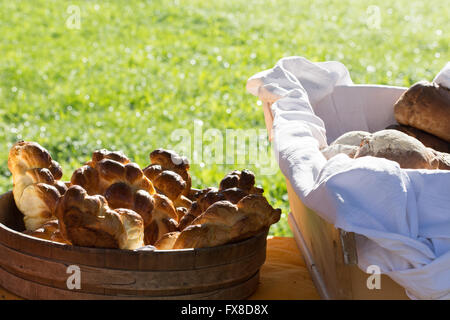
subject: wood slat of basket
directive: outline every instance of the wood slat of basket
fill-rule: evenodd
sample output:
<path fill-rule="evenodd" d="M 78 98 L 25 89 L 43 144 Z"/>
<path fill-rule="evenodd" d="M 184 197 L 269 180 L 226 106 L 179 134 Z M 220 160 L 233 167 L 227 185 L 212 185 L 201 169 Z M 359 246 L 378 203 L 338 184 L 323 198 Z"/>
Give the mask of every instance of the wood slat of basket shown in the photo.
<path fill-rule="evenodd" d="M 211 299 L 223 299 L 227 300 L 232 299 L 244 299 L 250 296 L 255 290 L 259 281 L 259 271 L 244 281 L 233 286 L 219 289 L 212 291 L 194 294 L 167 296 L 157 296 L 115 295 L 106 295 L 87 293 L 75 290 L 65 290 L 44 285 L 17 277 L 9 273 L 0 267 L 0 286 L 8 290 L 25 299 L 40 299 L 44 300 L 48 299 L 55 300 L 83 300 L 87 299 L 92 300 L 112 300 L 117 299 L 134 300 L 138 299 L 155 300 L 165 300 L 169 299 L 180 300 L 191 300 L 198 299 L 202 300 Z"/>
<path fill-rule="evenodd" d="M 79 265 L 81 277 L 81 285 L 84 292 L 112 295 L 119 294 L 124 294 L 150 296 L 175 295 L 196 293 L 204 291 L 211 291 L 219 288 L 233 285 L 254 274 L 265 261 L 265 250 L 258 250 L 253 254 L 232 263 L 223 264 L 199 269 L 170 271 L 136 271 L 101 268 Z M 18 277 L 44 285 L 48 285 L 56 288 L 67 289 L 66 281 L 70 274 L 66 272 L 69 264 L 61 261 L 44 259 L 20 252 L 0 245 L 0 266 L 6 271 Z M 8 261 L 14 261 L 13 265 Z"/>

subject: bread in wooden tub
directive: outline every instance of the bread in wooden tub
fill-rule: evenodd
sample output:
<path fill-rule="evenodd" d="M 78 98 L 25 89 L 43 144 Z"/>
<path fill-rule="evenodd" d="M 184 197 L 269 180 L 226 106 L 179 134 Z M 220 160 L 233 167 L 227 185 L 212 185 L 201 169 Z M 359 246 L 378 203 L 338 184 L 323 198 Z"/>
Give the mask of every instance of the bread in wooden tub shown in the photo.
<path fill-rule="evenodd" d="M 17 207 L 24 215 L 24 221 L 26 229 L 32 231 L 37 229 L 47 222 L 54 219 L 54 211 L 57 200 L 65 192 L 67 188 L 65 184 L 59 180 L 62 176 L 62 169 L 58 163 L 54 161 L 47 150 L 35 142 L 19 141 L 10 148 L 8 160 L 8 168 L 12 174 L 14 199 Z"/>
<path fill-rule="evenodd" d="M 263 231 L 279 220 L 281 211 L 273 209 L 262 195 L 262 188 L 256 187 L 254 174 L 248 170 L 235 170 L 226 175 L 220 183 L 219 189 L 213 188 L 198 190 L 192 189 L 187 160 L 172 151 L 158 149 L 149 154 L 152 164 L 146 168 L 146 174 L 121 152 L 102 149 L 94 152 L 91 160 L 73 173 L 70 183 L 63 183 L 56 180 L 62 177 L 61 169 L 46 150 L 34 142 L 20 142 L 11 149 L 9 163 L 15 181 L 16 195 L 21 195 L 24 189 L 33 189 L 33 196 L 18 196 L 19 201 L 26 201 L 30 206 L 24 206 L 19 202 L 18 208 L 26 209 L 35 206 L 31 214 L 44 212 L 33 228 L 23 233 L 34 237 L 67 244 L 88 247 L 126 249 L 132 250 L 154 244 L 166 235 L 177 234 L 195 221 L 205 225 L 207 231 L 198 232 L 198 227 L 194 227 L 182 234 L 176 247 L 188 248 L 216 246 L 245 239 Z M 231 206 L 216 217 L 232 224 L 232 228 L 215 228 L 202 220 L 213 218 L 214 204 L 222 202 Z M 26 218 L 30 213 L 26 210 L 21 211 Z M 149 177 L 155 181 L 156 190 L 152 181 Z M 270 213 L 270 220 L 266 217 Z"/>
<path fill-rule="evenodd" d="M 235 204 L 228 201 L 218 201 L 213 204 L 181 232 L 174 232 L 167 234 L 155 244 L 156 248 L 164 250 L 172 249 L 193 248 L 200 248 L 216 246 L 231 242 L 237 241 L 255 235 L 280 219 L 281 210 L 272 208 L 263 195 L 257 194 L 251 194 L 244 197 Z"/>

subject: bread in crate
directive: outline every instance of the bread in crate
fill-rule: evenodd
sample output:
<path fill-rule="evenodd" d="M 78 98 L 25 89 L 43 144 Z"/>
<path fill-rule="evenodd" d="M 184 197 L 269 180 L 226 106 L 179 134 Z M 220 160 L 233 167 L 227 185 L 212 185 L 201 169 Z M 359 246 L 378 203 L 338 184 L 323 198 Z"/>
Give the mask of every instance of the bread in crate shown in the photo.
<path fill-rule="evenodd" d="M 397 194 L 376 177 L 383 179 L 389 174 L 406 176 L 407 191 L 413 194 L 408 199 L 417 200 L 423 210 L 427 199 L 432 197 L 439 185 L 446 185 L 447 171 L 441 171 L 449 168 L 448 143 L 437 131 L 424 131 L 425 127 L 418 128 L 398 123 L 391 127 L 395 123 L 394 106 L 402 95 L 408 96 L 407 88 L 376 85 L 353 85 L 346 67 L 337 62 L 313 63 L 302 57 L 288 57 L 280 60 L 274 68 L 254 75 L 247 83 L 247 90 L 262 100 L 269 137 L 275 136 L 278 144 L 276 150 L 284 152 L 279 159 L 281 168 L 286 175 L 287 186 L 291 211 L 289 221 L 299 247 L 310 269 L 311 274 L 322 297 L 334 299 L 396 299 L 407 298 L 404 288 L 409 289 L 408 294 L 414 297 L 440 297 L 446 294 L 446 284 L 442 281 L 433 283 L 422 281 L 433 277 L 430 266 L 428 273 L 423 269 L 406 268 L 369 256 L 375 251 L 368 246 L 356 255 L 356 245 L 361 238 L 358 231 L 370 239 L 371 235 L 358 228 L 357 219 L 367 213 L 384 214 L 387 218 L 405 213 L 415 220 L 416 206 L 395 208 L 396 203 L 386 203 L 386 213 L 381 207 L 371 212 L 371 199 L 359 200 L 365 197 L 364 190 L 380 189 L 380 196 L 375 199 L 386 199 Z M 371 290 L 366 286 L 367 274 L 361 270 L 369 262 L 380 263 L 382 273 L 387 272 L 389 276 L 381 275 L 382 290 Z M 450 69 L 449 65 L 441 72 L 440 83 L 429 86 L 441 92 L 448 93 L 443 80 L 450 80 Z M 439 257 L 434 265 L 437 279 L 443 279 L 446 273 L 445 265 L 446 257 Z M 300 143 L 300 137 L 310 137 L 316 139 L 302 140 L 307 147 L 298 146 L 304 154 L 292 152 L 296 143 Z M 441 112 L 435 112 L 433 120 L 449 123 L 450 117 Z M 415 139 L 392 132 L 380 139 L 386 127 L 402 131 Z M 398 146 L 394 135 L 411 142 L 410 147 Z M 355 230 L 356 234 L 335 228 L 334 221 L 339 220 L 339 226 Z M 396 161 L 399 166 L 390 161 L 365 158 L 365 156 L 376 156 Z M 279 95 L 273 100 L 264 100 L 268 95 L 266 91 Z M 433 212 L 420 212 L 423 219 L 432 218 Z M 414 160 L 408 159 L 409 148 L 415 151 Z M 365 173 L 372 178 L 372 184 L 365 184 Z M 341 154 L 354 158 L 361 149 L 360 156 L 353 162 Z M 357 205 L 360 213 L 352 216 L 351 212 Z M 312 178 L 306 173 L 304 183 L 299 172 L 311 173 Z M 428 170 L 403 170 L 398 167 L 424 169 Z M 436 185 L 425 186 L 425 181 L 434 181 Z M 447 97 L 442 111 L 450 106 Z M 397 198 L 406 193 L 404 189 L 398 191 Z M 349 194 L 345 194 L 347 176 Z M 320 155 L 319 148 L 324 151 L 325 159 Z M 388 149 L 383 141 L 393 144 Z M 412 242 L 417 241 L 412 229 Z M 405 219 L 397 219 L 403 227 Z M 333 187 L 336 182 L 341 189 Z M 427 107 L 418 105 L 414 109 Z M 272 126 L 275 115 L 277 122 Z M 378 134 L 377 141 L 372 140 Z M 390 252 L 390 245 L 385 248 Z M 316 160 L 317 166 L 311 163 Z"/>

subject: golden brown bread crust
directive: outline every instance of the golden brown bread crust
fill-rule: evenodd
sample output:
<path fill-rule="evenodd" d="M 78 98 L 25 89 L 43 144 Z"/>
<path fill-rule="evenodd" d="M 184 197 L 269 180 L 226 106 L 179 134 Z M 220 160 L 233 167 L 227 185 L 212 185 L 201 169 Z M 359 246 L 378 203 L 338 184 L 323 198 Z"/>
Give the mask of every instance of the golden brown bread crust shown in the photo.
<path fill-rule="evenodd" d="M 139 189 L 134 189 L 128 184 L 121 182 L 112 185 L 107 189 L 104 196 L 108 202 L 108 204 L 112 209 L 123 208 L 130 209 L 140 214 L 143 219 L 144 227 L 150 223 L 152 219 L 152 212 L 154 208 L 154 199 L 147 191 Z"/>
<path fill-rule="evenodd" d="M 124 208 L 132 210 L 140 214 L 143 219 L 145 234 L 145 244 L 150 245 L 159 239 L 163 234 L 177 229 L 179 219 L 175 208 L 170 198 L 156 193 L 152 183 L 137 164 L 130 162 L 122 153 L 103 151 L 93 153 L 93 160 L 89 164 L 75 171 L 71 180 L 73 185 L 79 185 L 86 189 L 89 194 L 99 194 L 105 196 L 111 208 Z M 177 173 L 165 170 L 159 170 L 155 165 L 157 174 L 155 180 L 163 191 L 176 199 L 178 203 L 190 206 L 190 201 L 180 195 L 185 186 L 185 182 Z M 153 172 L 149 168 L 148 172 Z"/>
<path fill-rule="evenodd" d="M 102 149 L 93 152 L 92 159 L 84 166 L 74 171 L 71 178 L 71 185 L 81 185 L 90 195 L 99 194 L 104 195 L 107 189 L 112 185 L 116 183 L 124 183 L 128 184 L 136 190 L 141 189 L 153 194 L 155 193 L 152 182 L 145 176 L 143 172 L 136 163 L 132 163 L 123 153 L 116 151 L 110 151 Z"/>
<path fill-rule="evenodd" d="M 156 189 L 157 193 L 168 197 L 162 203 L 172 202 L 169 210 L 156 210 L 161 213 L 165 211 L 166 217 L 160 216 L 157 221 L 150 226 L 146 227 L 146 244 L 152 244 L 162 236 L 164 231 L 165 232 L 178 230 L 178 223 L 192 205 L 192 201 L 188 197 L 191 193 L 191 178 L 189 174 L 189 164 L 186 158 L 180 156 L 172 150 L 157 149 L 150 153 L 150 158 L 151 164 L 143 170 L 145 176 L 152 181 Z M 170 217 L 174 211 L 176 214 L 176 218 Z"/>
<path fill-rule="evenodd" d="M 184 214 L 179 220 L 178 229 L 181 231 L 191 224 L 193 220 L 199 216 L 202 212 L 197 202 L 193 202 L 190 208 Z"/>
<path fill-rule="evenodd" d="M 168 170 L 164 170 L 159 164 L 153 164 L 148 166 L 143 170 L 144 174 L 154 185 L 158 193 L 163 194 L 167 196 L 178 206 L 190 207 L 191 201 L 183 195 L 187 193 L 187 185 L 185 180 L 177 173 L 173 171 Z"/>
<path fill-rule="evenodd" d="M 110 209 L 105 198 L 100 195 L 89 196 L 85 190 L 79 186 L 71 186 L 64 195 L 58 201 L 56 208 L 56 213 L 59 223 L 61 235 L 74 245 L 90 247 L 132 249 L 138 248 L 144 245 L 143 241 L 144 233 L 143 221 L 140 215 L 130 210 L 124 209 L 120 209 L 114 210 Z"/>
<path fill-rule="evenodd" d="M 87 164 L 91 166 L 91 167 L 95 167 L 97 163 L 104 159 L 108 159 L 113 160 L 120 163 L 124 165 L 131 162 L 130 161 L 121 151 L 110 151 L 105 149 L 101 149 L 93 152 L 92 158 Z"/>
<path fill-rule="evenodd" d="M 171 150 L 167 150 L 159 148 L 155 150 L 150 153 L 150 160 L 152 164 L 158 164 L 165 168 L 169 170 L 175 171 L 181 175 L 189 169 L 189 163 L 187 158 L 179 155 L 175 152 Z"/>
<path fill-rule="evenodd" d="M 281 210 L 272 208 L 265 198 L 259 194 L 250 194 L 241 199 L 236 205 L 228 201 L 219 201 L 214 203 L 203 213 L 181 232 L 167 235 L 154 245 L 159 249 L 168 249 L 197 248 L 216 246 L 244 239 L 255 235 L 280 220 Z"/>
<path fill-rule="evenodd" d="M 176 210 L 171 200 L 165 196 L 158 194 L 153 194 L 154 204 L 154 208 L 151 214 L 152 218 L 149 224 L 145 228 L 145 238 L 144 240 L 146 245 L 152 245 L 158 240 L 165 234 L 169 232 L 178 231 L 178 215 Z"/>
<path fill-rule="evenodd" d="M 188 195 L 186 196 L 189 200 L 194 201 L 195 201 L 199 192 L 201 192 L 201 189 L 193 188 L 191 186 L 191 190 L 190 190 Z"/>
<path fill-rule="evenodd" d="M 80 185 L 86 190 L 89 195 L 99 194 L 100 191 L 99 186 L 99 175 L 98 171 L 94 168 L 88 165 L 84 165 L 73 172 L 71 179 L 71 185 Z"/>
<path fill-rule="evenodd" d="M 401 124 L 413 127 L 434 135 L 450 143 L 450 90 L 435 83 L 431 83 L 423 81 L 415 84 L 406 91 L 402 95 L 394 105 L 394 112 L 396 120 Z"/>
<path fill-rule="evenodd" d="M 187 209 L 191 207 L 192 203 L 192 201 L 183 195 L 177 198 L 177 199 L 173 201 L 173 203 L 176 208 L 180 207 L 181 208 L 185 208 Z"/>
<path fill-rule="evenodd" d="M 58 163 L 52 159 L 48 151 L 44 148 L 35 142 L 19 141 L 10 148 L 8 160 L 8 167 L 12 174 L 13 182 L 13 195 L 17 207 L 24 215 L 25 226 L 27 230 L 35 230 L 47 221 L 53 219 L 56 202 L 60 195 L 64 193 L 67 189 L 65 185 L 57 180 L 62 177 L 62 170 Z"/>
<path fill-rule="evenodd" d="M 191 197 L 195 200 L 189 208 L 188 213 L 183 216 L 179 222 L 179 230 L 182 230 L 192 223 L 193 220 L 208 209 L 211 205 L 219 201 L 226 200 L 234 204 L 235 204 L 244 197 L 250 194 L 262 194 L 264 189 L 255 186 L 255 177 L 252 171 L 245 169 L 241 171 L 236 170 L 229 173 L 221 180 L 219 189 L 213 187 L 209 187 L 198 191 Z"/>
<path fill-rule="evenodd" d="M 241 236 L 253 231 L 260 230 L 263 226 L 267 227 L 279 220 L 281 212 L 281 209 L 273 209 L 264 197 L 258 194 L 251 194 L 243 198 L 235 205 L 228 201 L 219 201 L 211 206 L 202 214 L 193 221 L 192 225 L 199 224 L 213 223 L 214 224 L 221 224 L 233 227 L 233 238 Z"/>
<path fill-rule="evenodd" d="M 61 195 L 55 187 L 51 185 L 43 183 L 34 183 L 25 188 L 20 199 L 18 207 L 21 212 L 24 213 L 24 222 L 27 230 L 35 230 L 48 221 L 54 219 L 56 204 Z"/>
<path fill-rule="evenodd" d="M 164 170 L 155 177 L 152 181 L 156 187 L 158 191 L 159 191 L 165 195 L 173 201 L 177 199 L 181 196 L 183 192 L 186 187 L 186 183 L 179 174 L 168 170 Z"/>
<path fill-rule="evenodd" d="M 165 234 L 155 243 L 155 247 L 159 250 L 169 250 L 173 249 L 173 247 L 180 233 L 179 231 L 173 231 L 175 232 L 170 232 Z"/>
<path fill-rule="evenodd" d="M 263 189 L 254 187 L 254 174 L 247 170 L 232 172 L 220 189 L 211 188 L 200 191 L 194 196 L 188 171 L 189 165 L 185 159 L 170 151 L 159 149 L 151 153 L 152 164 L 148 168 L 147 173 L 158 185 L 158 189 L 162 194 L 155 193 L 152 183 L 136 163 L 132 163 L 122 152 L 111 152 L 104 149 L 93 152 L 92 160 L 73 173 L 69 190 L 66 183 L 56 180 L 62 177 L 61 168 L 41 146 L 31 143 L 25 147 L 24 155 L 18 157 L 15 152 L 9 159 L 12 172 L 21 178 L 14 184 L 21 190 L 21 203 L 24 210 L 34 210 L 29 217 L 34 218 L 34 212 L 39 212 L 39 229 L 25 233 L 44 239 L 82 246 L 108 248 L 135 249 L 141 247 L 145 244 L 167 243 L 163 246 L 184 247 L 201 247 L 223 244 L 251 236 L 279 220 L 280 211 L 272 208 L 261 194 Z M 178 232 L 178 220 L 190 215 L 195 223 L 182 232 Z M 53 206 L 57 222 L 52 214 L 42 214 L 49 206 Z M 272 218 L 264 217 L 271 212 Z M 228 181 L 229 187 L 224 188 Z M 264 206 L 264 200 L 268 206 Z"/>
<path fill-rule="evenodd" d="M 188 209 L 185 207 L 176 207 L 176 211 L 178 218 L 179 223 L 183 217 L 189 213 L 189 209 Z"/>
<path fill-rule="evenodd" d="M 52 158 L 47 150 L 38 144 L 34 142 L 23 141 L 19 141 L 11 147 L 9 154 L 8 163 L 9 169 L 13 172 L 23 171 L 28 169 L 35 168 L 50 168 L 51 166 L 55 167 L 52 162 Z"/>
<path fill-rule="evenodd" d="M 143 171 L 147 178 L 148 178 L 153 182 L 160 173 L 164 171 L 160 165 L 154 164 L 150 164 L 150 165 L 143 169 Z"/>
<path fill-rule="evenodd" d="M 45 223 L 40 227 L 37 229 L 33 231 L 29 230 L 24 231 L 24 235 L 25 234 L 38 238 L 56 242 L 66 244 L 70 244 L 70 242 L 63 238 L 60 232 L 59 227 L 58 220 L 50 220 Z"/>
<path fill-rule="evenodd" d="M 385 129 L 392 129 L 401 131 L 417 139 L 422 142 L 425 146 L 433 149 L 440 152 L 450 153 L 450 143 L 433 135 L 419 129 L 413 127 L 402 125 L 391 125 Z"/>
<path fill-rule="evenodd" d="M 253 194 L 257 193 L 262 194 L 264 190 L 261 188 L 255 186 L 255 177 L 253 172 L 249 170 L 245 169 L 241 171 L 235 170 L 227 174 L 221 181 L 219 186 L 219 190 L 223 190 L 233 188 L 238 188 L 248 193 L 249 194 Z"/>
<path fill-rule="evenodd" d="M 196 201 L 192 202 L 191 207 L 190 205 L 188 212 L 180 219 L 178 227 L 181 231 L 193 222 L 192 221 L 196 218 L 202 213 L 211 205 L 217 201 L 226 200 L 225 195 L 216 188 L 212 187 L 207 188 L 199 191 L 196 196 Z"/>
<path fill-rule="evenodd" d="M 103 194 L 110 186 L 116 183 L 127 183 L 136 190 L 144 190 L 153 195 L 155 192 L 152 182 L 144 175 L 142 171 L 136 163 L 128 163 L 124 165 L 116 161 L 108 159 L 103 159 L 97 163 L 96 168 L 99 174 L 99 194 Z"/>
<path fill-rule="evenodd" d="M 220 191 L 223 195 L 225 200 L 227 200 L 234 204 L 238 203 L 241 199 L 250 194 L 241 189 L 237 188 L 229 188 Z M 255 194 L 260 194 L 258 189 L 258 193 Z"/>
<path fill-rule="evenodd" d="M 164 171 L 171 171 L 179 175 L 185 183 L 182 195 L 188 196 L 191 188 L 191 178 L 189 172 L 189 163 L 186 157 L 182 157 L 175 152 L 171 150 L 160 149 L 156 149 L 150 153 L 150 158 L 151 164 L 143 170 L 147 177 L 153 181 L 156 177 Z"/>
<path fill-rule="evenodd" d="M 63 174 L 62 169 L 58 162 L 52 160 L 50 165 L 48 169 L 49 169 L 53 176 L 55 180 L 59 180 L 61 179 Z"/>

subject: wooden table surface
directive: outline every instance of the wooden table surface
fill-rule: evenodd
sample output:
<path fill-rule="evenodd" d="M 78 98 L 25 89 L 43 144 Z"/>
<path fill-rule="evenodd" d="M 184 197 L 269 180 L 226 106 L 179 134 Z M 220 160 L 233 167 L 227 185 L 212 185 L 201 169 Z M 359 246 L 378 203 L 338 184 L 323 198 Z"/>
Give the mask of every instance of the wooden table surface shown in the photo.
<path fill-rule="evenodd" d="M 289 237 L 268 237 L 267 244 L 267 254 L 265 264 L 262 266 L 260 274 L 260 282 L 257 291 L 248 299 L 273 300 L 291 300 L 318 299 L 320 298 L 314 285 L 300 253 L 293 238 Z M 0 300 L 5 300 L 22 299 L 5 290 L 0 287 Z"/>

